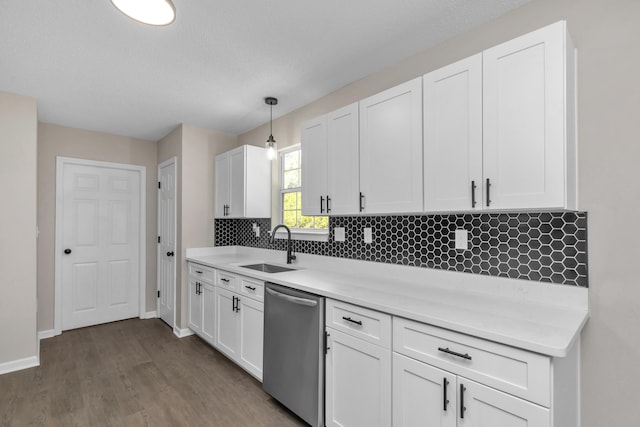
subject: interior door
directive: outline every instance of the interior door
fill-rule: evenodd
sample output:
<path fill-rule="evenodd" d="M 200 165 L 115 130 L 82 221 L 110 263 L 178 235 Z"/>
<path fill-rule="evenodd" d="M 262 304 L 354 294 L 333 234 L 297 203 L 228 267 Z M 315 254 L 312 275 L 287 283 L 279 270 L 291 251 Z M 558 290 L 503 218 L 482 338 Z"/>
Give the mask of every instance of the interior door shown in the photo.
<path fill-rule="evenodd" d="M 57 235 L 63 251 L 60 262 L 62 294 L 61 329 L 66 330 L 139 316 L 140 258 L 140 175 L 138 171 L 96 165 L 88 161 L 87 164 L 71 163 L 62 163 L 62 187 L 58 203 L 63 203 L 58 209 L 61 215 L 61 228 Z"/>
<path fill-rule="evenodd" d="M 159 239 L 158 248 L 158 288 L 159 292 L 157 306 L 158 317 L 172 327 L 174 326 L 175 298 L 175 289 L 176 279 L 175 275 L 176 227 L 176 164 L 175 158 L 158 165 L 158 180 L 160 184 L 158 191 L 158 235 Z"/>

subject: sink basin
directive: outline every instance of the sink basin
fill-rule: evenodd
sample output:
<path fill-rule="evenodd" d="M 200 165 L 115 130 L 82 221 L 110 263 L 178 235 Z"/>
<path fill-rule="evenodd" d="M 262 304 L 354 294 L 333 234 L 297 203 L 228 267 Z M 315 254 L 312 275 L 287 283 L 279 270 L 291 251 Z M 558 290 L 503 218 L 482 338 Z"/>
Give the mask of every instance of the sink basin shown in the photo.
<path fill-rule="evenodd" d="M 277 273 L 281 272 L 292 271 L 296 269 L 281 266 L 277 265 L 262 263 L 258 264 L 243 265 L 239 267 L 241 267 L 268 273 Z"/>

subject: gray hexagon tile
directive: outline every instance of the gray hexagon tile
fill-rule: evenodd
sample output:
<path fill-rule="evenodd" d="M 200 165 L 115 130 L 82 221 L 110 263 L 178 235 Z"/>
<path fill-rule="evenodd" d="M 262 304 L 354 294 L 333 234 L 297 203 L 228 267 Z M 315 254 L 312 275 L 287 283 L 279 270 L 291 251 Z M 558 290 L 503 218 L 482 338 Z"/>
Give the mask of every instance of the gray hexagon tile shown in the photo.
<path fill-rule="evenodd" d="M 419 216 L 331 217 L 329 224 L 331 238 L 329 242 L 295 241 L 294 248 L 296 252 L 465 272 L 587 287 L 588 283 L 587 252 L 587 214 L 582 212 L 534 213 L 459 214 Z M 215 221 L 215 246 L 238 245 L 284 250 L 285 244 L 284 240 L 278 240 L 273 244 L 269 243 L 268 234 L 272 222 L 268 219 L 219 219 Z M 469 233 L 469 250 L 457 250 L 454 246 L 454 234 L 456 229 L 466 229 Z M 334 242 L 333 237 L 334 227 L 344 227 L 346 232 L 346 242 Z M 366 226 L 372 228 L 374 238 L 371 244 L 364 243 L 363 230 Z M 261 236 L 257 239 L 251 229 L 254 222 L 261 227 Z"/>

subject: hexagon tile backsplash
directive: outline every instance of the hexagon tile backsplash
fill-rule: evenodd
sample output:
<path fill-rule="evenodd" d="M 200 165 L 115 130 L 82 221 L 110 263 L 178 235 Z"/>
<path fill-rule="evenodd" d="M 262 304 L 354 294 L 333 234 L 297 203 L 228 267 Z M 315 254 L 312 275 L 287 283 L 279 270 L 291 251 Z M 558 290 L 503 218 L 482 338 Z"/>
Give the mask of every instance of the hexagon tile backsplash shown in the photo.
<path fill-rule="evenodd" d="M 537 213 L 516 213 L 386 216 L 329 217 L 329 242 L 294 241 L 294 251 L 304 253 L 457 271 L 586 287 L 588 286 L 587 249 L 587 214 L 582 212 Z M 215 246 L 236 245 L 285 250 L 286 241 L 278 239 L 274 244 L 269 243 L 268 232 L 271 228 L 271 219 L 216 219 L 215 224 Z M 455 229 L 466 229 L 469 233 L 468 250 L 455 249 Z M 337 226 L 345 228 L 346 241 L 341 242 L 334 241 L 334 230 Z M 373 243 L 364 243 L 363 228 L 372 228 Z M 255 222 L 261 227 L 261 236 L 257 239 L 251 229 Z"/>

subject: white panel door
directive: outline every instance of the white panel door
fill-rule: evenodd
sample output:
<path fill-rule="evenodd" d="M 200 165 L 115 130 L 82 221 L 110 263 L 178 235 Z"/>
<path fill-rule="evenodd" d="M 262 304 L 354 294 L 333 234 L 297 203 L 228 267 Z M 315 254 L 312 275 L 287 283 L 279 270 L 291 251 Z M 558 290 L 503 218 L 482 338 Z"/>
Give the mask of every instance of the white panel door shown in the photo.
<path fill-rule="evenodd" d="M 264 322 L 263 318 L 264 308 L 264 303 L 245 297 L 240 297 L 238 302 L 239 316 L 239 340 L 240 348 L 239 353 L 241 366 L 262 381 L 263 363 L 263 338 Z"/>
<path fill-rule="evenodd" d="M 230 187 L 229 192 L 230 198 L 229 203 L 229 207 L 227 211 L 227 217 L 239 218 L 244 216 L 245 206 L 245 147 L 240 147 L 230 152 L 229 153 L 229 177 Z"/>
<path fill-rule="evenodd" d="M 176 227 L 176 167 L 175 158 L 158 166 L 158 180 L 160 184 L 158 191 L 158 236 L 159 240 L 158 247 L 158 292 L 157 313 L 159 318 L 172 327 L 174 326 L 175 299 L 175 291 L 176 279 L 175 275 Z"/>
<path fill-rule="evenodd" d="M 456 376 L 450 373 L 396 353 L 393 353 L 393 427 L 456 427 L 457 414 L 456 381 Z"/>
<path fill-rule="evenodd" d="M 202 298 L 201 293 L 202 283 L 193 277 L 189 277 L 188 311 L 188 327 L 194 332 L 199 334 L 202 327 Z"/>
<path fill-rule="evenodd" d="M 215 307 L 216 303 L 215 298 L 215 286 L 203 283 L 201 287 L 202 311 L 201 338 L 213 345 L 215 342 Z"/>
<path fill-rule="evenodd" d="M 139 316 L 139 286 L 140 250 L 139 246 L 140 226 L 140 174 L 135 171 L 105 167 L 65 163 L 62 167 L 62 191 L 61 224 L 62 228 L 59 237 L 64 252 L 61 259 L 62 297 L 62 329 L 66 330 Z"/>
<path fill-rule="evenodd" d="M 236 294 L 225 289 L 216 287 L 215 292 L 215 347 L 236 361 L 239 346 L 238 339 L 239 334 L 238 331 L 239 324 L 235 308 L 236 306 Z"/>
<path fill-rule="evenodd" d="M 229 154 L 225 153 L 215 157 L 214 165 L 215 187 L 215 205 L 214 209 L 216 218 L 222 218 L 226 216 L 230 200 L 230 171 Z"/>
<path fill-rule="evenodd" d="M 423 207 L 422 142 L 422 78 L 417 78 L 360 101 L 360 185 L 364 198 L 364 212 L 370 214 L 404 213 L 421 212 Z"/>
<path fill-rule="evenodd" d="M 301 129 L 301 154 L 302 176 L 302 215 L 326 215 L 327 179 L 327 115 L 303 123 Z"/>
<path fill-rule="evenodd" d="M 565 168 L 564 86 L 565 82 L 564 23 L 560 22 L 517 38 L 483 52 L 483 97 L 484 103 L 483 131 L 485 184 L 489 181 L 488 200 L 485 196 L 485 207 L 500 209 L 564 207 Z"/>
<path fill-rule="evenodd" d="M 458 427 L 551 427 L 551 422 L 549 409 L 534 404 L 463 378 L 458 377 L 458 402 L 465 407 L 463 416 L 459 413 Z"/>
<path fill-rule="evenodd" d="M 354 103 L 331 113 L 327 114 L 327 191 L 330 198 L 328 204 L 329 214 L 338 215 L 355 214 L 359 213 L 359 112 L 358 103 Z"/>
<path fill-rule="evenodd" d="M 423 77 L 424 81 L 424 210 L 429 212 L 479 209 L 483 208 L 482 161 L 482 54 L 478 54 L 427 74 Z"/>
<path fill-rule="evenodd" d="M 333 427 L 382 427 L 391 425 L 391 350 L 367 342 L 327 327 L 328 335 L 328 349 L 326 357 L 326 425 Z"/>

